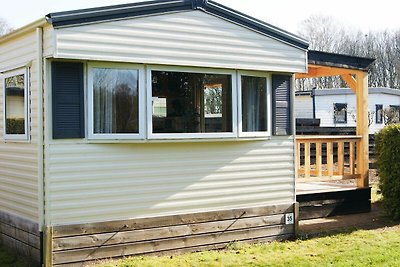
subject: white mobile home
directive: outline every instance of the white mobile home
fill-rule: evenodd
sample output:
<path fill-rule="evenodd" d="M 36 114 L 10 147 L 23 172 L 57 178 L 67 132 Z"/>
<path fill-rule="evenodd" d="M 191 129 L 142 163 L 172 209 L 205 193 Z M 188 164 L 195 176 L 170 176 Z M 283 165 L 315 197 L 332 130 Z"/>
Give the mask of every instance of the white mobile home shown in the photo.
<path fill-rule="evenodd" d="M 315 89 L 311 91 L 295 92 L 295 118 L 311 118 L 320 119 L 320 127 L 356 127 L 356 98 L 353 92 L 348 88 L 341 88 L 337 89 Z M 388 88 L 369 88 L 368 95 L 369 130 L 370 134 L 376 133 L 385 126 L 385 111 L 392 110 L 394 115 L 398 118 L 400 110 L 400 90 Z"/>
<path fill-rule="evenodd" d="M 295 171 L 292 102 L 293 72 L 307 72 L 307 42 L 294 35 L 211 1 L 166 0 L 55 13 L 0 38 L 1 105 L 0 134 L 0 205 L 1 243 L 22 251 L 30 257 L 47 265 L 79 264 L 89 260 L 147 253 L 220 247 L 235 240 L 263 240 L 288 238 L 294 234 L 293 216 L 295 200 Z"/>

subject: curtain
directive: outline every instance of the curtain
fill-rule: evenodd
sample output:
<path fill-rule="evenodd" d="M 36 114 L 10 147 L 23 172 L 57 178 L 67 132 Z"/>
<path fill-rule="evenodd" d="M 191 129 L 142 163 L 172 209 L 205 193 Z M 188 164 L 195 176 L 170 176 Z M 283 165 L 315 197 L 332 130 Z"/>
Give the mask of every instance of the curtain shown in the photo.
<path fill-rule="evenodd" d="M 267 116 L 266 111 L 266 79 L 261 77 L 242 76 L 242 131 L 245 132 L 267 131 L 266 125 L 267 125 L 266 120 Z"/>

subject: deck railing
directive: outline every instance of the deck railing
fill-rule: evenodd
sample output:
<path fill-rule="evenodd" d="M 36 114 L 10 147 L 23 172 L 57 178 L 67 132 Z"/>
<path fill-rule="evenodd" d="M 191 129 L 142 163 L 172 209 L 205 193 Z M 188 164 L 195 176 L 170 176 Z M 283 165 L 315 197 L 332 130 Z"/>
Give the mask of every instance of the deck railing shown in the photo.
<path fill-rule="evenodd" d="M 356 169 L 356 152 L 357 142 L 360 142 L 361 138 L 360 136 L 296 136 L 296 156 L 297 182 L 330 181 L 334 180 L 357 179 L 361 176 Z"/>

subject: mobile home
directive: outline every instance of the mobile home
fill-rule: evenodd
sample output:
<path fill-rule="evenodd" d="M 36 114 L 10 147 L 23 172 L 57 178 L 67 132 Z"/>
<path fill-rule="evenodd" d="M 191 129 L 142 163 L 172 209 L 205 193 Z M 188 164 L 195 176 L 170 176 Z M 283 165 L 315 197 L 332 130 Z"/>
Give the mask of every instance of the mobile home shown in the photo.
<path fill-rule="evenodd" d="M 165 253 L 222 247 L 235 240 L 264 240 L 283 239 L 293 236 L 295 229 L 296 204 L 295 199 L 295 160 L 293 126 L 293 73 L 307 73 L 307 41 L 294 35 L 212 1 L 180 0 L 164 0 L 54 13 L 0 38 L 0 71 L 2 78 L 0 89 L 0 203 L 1 243 L 13 248 L 47 266 L 78 265 L 96 259 L 151 253 Z"/>
<path fill-rule="evenodd" d="M 335 88 L 333 89 L 315 89 L 311 91 L 299 91 L 295 93 L 295 117 L 308 119 L 312 118 L 316 119 L 320 119 L 320 127 L 356 127 L 356 97 L 350 88 Z M 400 90 L 389 88 L 369 88 L 368 93 L 368 105 L 369 133 L 374 134 L 384 127 L 388 120 L 398 120 L 400 113 Z"/>

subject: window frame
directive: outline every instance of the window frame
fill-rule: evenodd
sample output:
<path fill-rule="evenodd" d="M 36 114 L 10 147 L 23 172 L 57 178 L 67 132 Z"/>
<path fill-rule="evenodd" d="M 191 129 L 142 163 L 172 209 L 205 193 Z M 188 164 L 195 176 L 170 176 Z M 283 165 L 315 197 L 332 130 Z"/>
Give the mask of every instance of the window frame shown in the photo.
<path fill-rule="evenodd" d="M 383 124 L 383 105 L 381 104 L 375 104 L 375 123 L 378 124 Z M 378 119 L 378 110 L 381 110 L 380 119 L 379 121 Z"/>
<path fill-rule="evenodd" d="M 91 62 L 87 64 L 87 89 L 88 93 L 87 118 L 88 116 L 87 125 L 88 132 L 87 135 L 89 140 L 115 139 L 118 140 L 141 139 L 145 139 L 145 123 L 146 119 L 144 118 L 142 114 L 145 114 L 145 87 L 145 69 L 143 65 L 136 64 L 122 63 Z M 139 125 L 138 124 L 139 133 L 113 133 L 99 134 L 94 133 L 94 116 L 93 112 L 94 106 L 93 83 L 93 68 L 122 69 L 127 69 L 138 70 L 138 80 L 139 78 L 138 87 L 139 98 L 138 103 L 138 119 Z"/>
<path fill-rule="evenodd" d="M 19 69 L 11 70 L 3 73 L 3 77 L 2 81 L 3 87 L 3 134 L 4 140 L 15 141 L 30 141 L 30 111 L 29 113 L 30 108 L 29 103 L 30 105 L 29 96 L 29 68 L 24 67 Z M 6 110 L 6 87 L 5 80 L 10 77 L 21 75 L 22 73 L 24 76 L 24 126 L 25 134 L 6 134 L 6 121 L 7 117 Z"/>
<path fill-rule="evenodd" d="M 347 111 L 348 104 L 346 103 L 333 103 L 333 106 L 334 110 L 333 108 L 334 113 L 333 120 L 334 124 L 346 124 L 348 123 L 347 114 L 348 116 Z M 343 105 L 345 109 L 345 120 L 343 121 L 338 121 L 337 118 L 337 114 L 335 113 L 336 111 L 336 105 Z"/>
<path fill-rule="evenodd" d="M 146 103 L 147 111 L 146 115 L 147 119 L 147 137 L 149 140 L 162 139 L 203 139 L 226 138 L 237 138 L 237 122 L 238 118 L 237 105 L 237 72 L 234 70 L 218 69 L 212 68 L 190 67 L 167 66 L 147 65 L 146 70 L 146 77 L 147 82 L 146 87 L 147 91 L 146 95 L 147 99 Z M 232 132 L 199 133 L 153 133 L 152 98 L 152 71 L 182 72 L 195 73 L 214 74 L 231 75 L 231 88 L 232 92 L 231 96 L 232 108 Z"/>
<path fill-rule="evenodd" d="M 237 79 L 238 97 L 237 103 L 238 107 L 238 137 L 270 137 L 272 132 L 272 76 L 270 73 L 253 71 L 238 71 Z M 248 76 L 255 77 L 266 78 L 267 99 L 267 131 L 260 131 L 244 132 L 242 128 L 243 124 L 242 117 L 243 113 L 242 106 L 242 84 L 241 80 L 242 76 Z"/>

